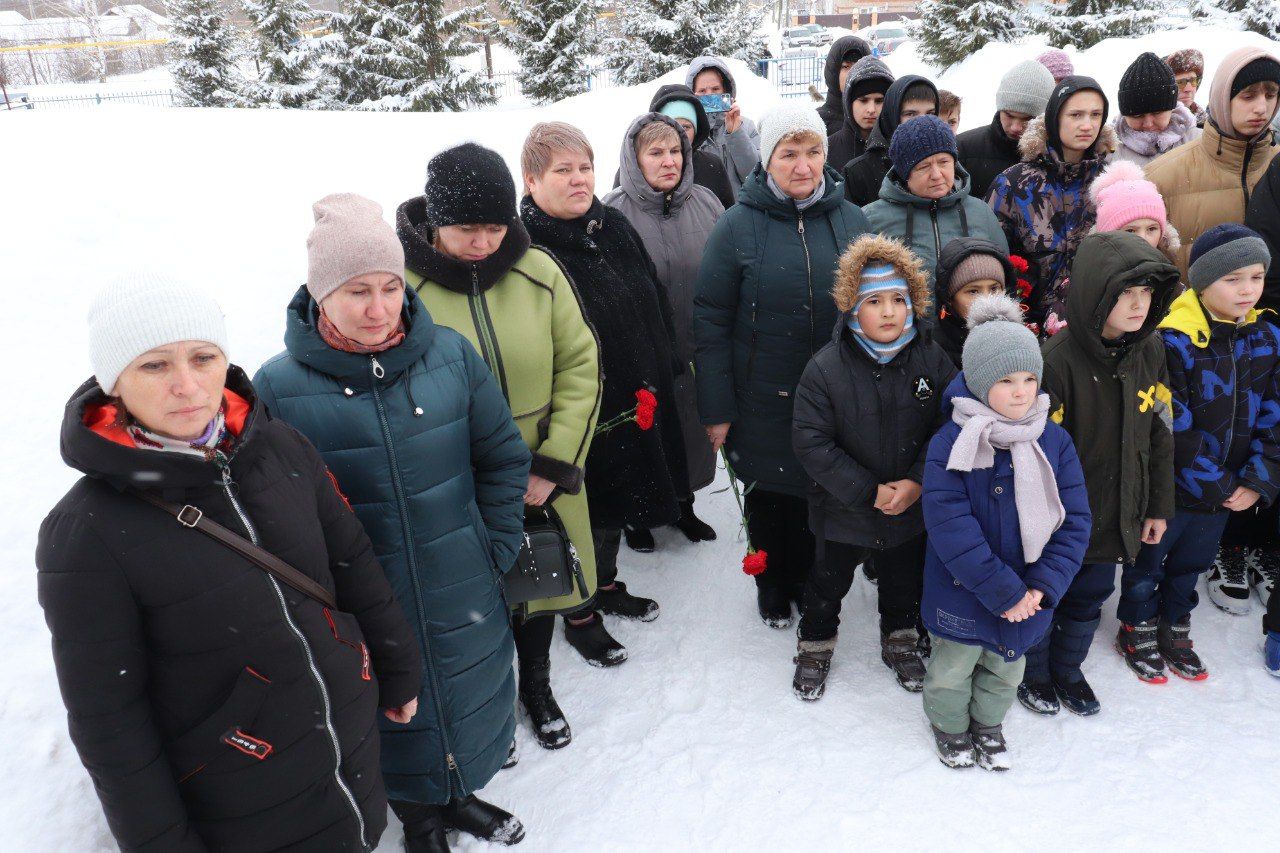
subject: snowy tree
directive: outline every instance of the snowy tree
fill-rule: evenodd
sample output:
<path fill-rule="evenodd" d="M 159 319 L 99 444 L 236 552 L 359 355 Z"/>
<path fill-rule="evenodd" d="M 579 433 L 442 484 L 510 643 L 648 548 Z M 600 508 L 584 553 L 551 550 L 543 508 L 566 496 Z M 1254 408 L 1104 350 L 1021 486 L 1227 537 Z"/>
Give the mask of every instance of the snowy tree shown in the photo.
<path fill-rule="evenodd" d="M 954 0 L 923 0 L 917 6 L 920 16 L 916 29 L 920 45 L 919 53 L 928 62 L 944 68 L 964 59 L 991 41 L 1012 42 L 1019 24 L 1020 6 L 987 0 L 971 3 Z"/>
<path fill-rule="evenodd" d="M 1063 4 L 1048 5 L 1038 12 L 1028 14 L 1028 22 L 1032 29 L 1047 36 L 1051 44 L 1060 47 L 1071 45 L 1084 49 L 1093 46 L 1107 38 L 1140 36 L 1157 30 L 1164 24 L 1171 4 L 1168 0 L 1069 0 Z"/>
<path fill-rule="evenodd" d="M 599 8 L 599 0 L 501 0 L 502 11 L 513 22 L 501 32 L 501 39 L 513 49 L 520 59 L 521 71 L 520 83 L 522 92 L 535 103 L 544 104 L 582 93 L 588 89 L 587 61 L 594 48 L 595 21 Z"/>
<path fill-rule="evenodd" d="M 1234 14 L 1245 29 L 1258 33 L 1273 40 L 1280 39 L 1280 3 L 1275 0 L 1226 0 L 1224 6 L 1225 10 Z"/>
<path fill-rule="evenodd" d="M 236 34 L 228 22 L 226 11 L 218 0 L 169 0 L 167 7 L 172 24 L 172 46 L 170 68 L 177 92 L 175 102 L 183 106 L 222 107 L 243 105 L 243 79 L 236 65 L 239 52 Z"/>
<path fill-rule="evenodd" d="M 247 94 L 254 103 L 266 106 L 285 108 L 312 108 L 323 106 L 323 79 L 317 53 L 302 37 L 304 26 L 316 17 L 316 13 L 302 0 L 241 0 L 254 30 L 257 57 L 261 71 L 259 80 L 247 88 Z"/>
<path fill-rule="evenodd" d="M 335 29 L 339 36 L 329 64 L 336 71 L 338 96 L 345 103 L 360 109 L 407 111 L 453 111 L 495 102 L 492 86 L 481 74 L 462 68 L 459 61 L 479 49 L 470 39 L 475 33 L 467 24 L 487 17 L 483 6 L 465 6 L 452 13 L 444 14 L 444 0 L 349 0 L 346 12 L 335 15 Z"/>
<path fill-rule="evenodd" d="M 756 34 L 763 15 L 763 9 L 752 9 L 742 0 L 708 0 L 700 4 L 686 0 L 633 0 L 617 6 L 618 35 L 606 41 L 606 51 L 611 57 L 610 63 L 621 85 L 632 85 L 649 81 L 701 55 L 727 56 L 753 62 L 764 55 L 764 40 Z"/>

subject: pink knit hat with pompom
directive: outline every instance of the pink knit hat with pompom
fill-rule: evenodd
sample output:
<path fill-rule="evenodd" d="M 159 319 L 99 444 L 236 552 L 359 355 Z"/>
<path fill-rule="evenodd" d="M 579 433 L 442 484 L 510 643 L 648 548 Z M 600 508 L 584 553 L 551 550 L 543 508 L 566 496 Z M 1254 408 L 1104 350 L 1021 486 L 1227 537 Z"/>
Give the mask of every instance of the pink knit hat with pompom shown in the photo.
<path fill-rule="evenodd" d="M 1103 232 L 1120 230 L 1126 225 L 1138 219 L 1149 218 L 1159 223 L 1163 234 L 1168 230 L 1166 206 L 1162 197 L 1156 186 L 1145 178 L 1142 167 L 1132 161 L 1115 161 L 1090 186 L 1090 195 L 1097 210 L 1097 231 Z"/>

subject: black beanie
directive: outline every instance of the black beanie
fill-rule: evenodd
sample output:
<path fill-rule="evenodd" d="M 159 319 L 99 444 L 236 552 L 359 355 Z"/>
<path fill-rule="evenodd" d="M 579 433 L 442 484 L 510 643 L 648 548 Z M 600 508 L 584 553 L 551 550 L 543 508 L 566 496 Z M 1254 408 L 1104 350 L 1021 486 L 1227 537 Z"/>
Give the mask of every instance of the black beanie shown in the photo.
<path fill-rule="evenodd" d="M 1101 87 L 1094 78 L 1083 75 L 1071 75 L 1061 80 L 1053 89 L 1045 112 L 1044 118 L 1050 146 L 1061 155 L 1062 149 L 1059 127 L 1060 113 L 1071 96 L 1081 91 L 1096 91 L 1102 98 L 1104 107 L 1101 124 L 1105 126 L 1109 113 L 1109 102 Z M 1098 139 L 1101 139 L 1102 132 L 1100 128 Z"/>
<path fill-rule="evenodd" d="M 1233 98 L 1249 86 L 1261 82 L 1270 81 L 1280 85 L 1280 62 L 1270 56 L 1263 56 L 1253 60 L 1244 66 L 1236 75 L 1232 82 L 1230 90 L 1230 97 Z"/>
<path fill-rule="evenodd" d="M 1135 116 L 1173 110 L 1178 102 L 1178 91 L 1175 76 L 1170 66 L 1153 53 L 1144 51 L 1127 69 L 1121 79 L 1118 90 L 1119 109 L 1122 116 Z"/>
<path fill-rule="evenodd" d="M 424 196 L 427 220 L 433 227 L 468 224 L 510 224 L 517 216 L 514 181 L 511 173 L 502 157 L 496 152 L 474 143 L 464 143 L 439 153 L 429 161 Z"/>

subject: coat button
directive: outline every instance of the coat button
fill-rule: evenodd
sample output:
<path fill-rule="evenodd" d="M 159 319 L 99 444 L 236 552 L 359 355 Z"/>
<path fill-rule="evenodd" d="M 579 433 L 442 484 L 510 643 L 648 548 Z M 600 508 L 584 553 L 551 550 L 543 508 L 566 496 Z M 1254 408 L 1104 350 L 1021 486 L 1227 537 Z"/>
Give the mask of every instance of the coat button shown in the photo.
<path fill-rule="evenodd" d="M 354 395 L 353 389 L 349 387 L 344 387 L 343 391 L 346 396 L 350 397 Z"/>
<path fill-rule="evenodd" d="M 999 495 L 1003 493 L 1003 487 L 1001 486 L 996 486 L 994 489 L 994 494 Z"/>
<path fill-rule="evenodd" d="M 1012 649 L 1007 652 L 1007 656 L 1011 659 L 1015 658 L 1015 653 Z"/>
<path fill-rule="evenodd" d="M 960 588 L 961 584 L 958 580 L 953 580 L 953 585 Z"/>

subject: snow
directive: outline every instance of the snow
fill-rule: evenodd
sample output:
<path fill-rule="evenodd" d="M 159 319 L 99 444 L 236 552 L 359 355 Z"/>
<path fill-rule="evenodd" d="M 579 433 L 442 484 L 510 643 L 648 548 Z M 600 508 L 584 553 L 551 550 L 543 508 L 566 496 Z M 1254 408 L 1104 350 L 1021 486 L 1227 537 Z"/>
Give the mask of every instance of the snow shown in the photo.
<path fill-rule="evenodd" d="M 574 733 L 574 743 L 556 753 L 540 749 L 522 723 L 518 766 L 499 774 L 482 795 L 515 811 L 529 830 L 521 851 L 612 850 L 1146 849 L 1155 837 L 1169 850 L 1271 850 L 1280 832 L 1274 785 L 1280 754 L 1280 683 L 1261 667 L 1258 606 L 1248 618 L 1227 617 L 1205 601 L 1195 615 L 1195 639 L 1213 674 L 1206 683 L 1140 684 L 1109 646 L 1117 625 L 1110 603 L 1085 669 L 1105 706 L 1099 717 L 1040 719 L 1015 706 L 1006 718 L 1013 770 L 1003 775 L 944 769 L 934 756 L 918 696 L 901 691 L 877 656 L 874 589 L 859 575 L 850 594 L 826 698 L 805 706 L 790 693 L 794 632 L 768 630 L 755 615 L 753 583 L 739 571 L 743 548 L 731 493 L 703 491 L 696 507 L 719 532 L 720 541 L 693 546 L 672 530 L 658 531 L 656 554 L 621 553 L 622 580 L 663 605 L 656 623 L 609 623 L 631 658 L 617 669 L 593 670 L 557 636 L 553 653 L 554 688 Z M 437 150 L 471 138 L 499 150 L 517 175 L 520 143 L 533 122 L 558 118 L 583 126 L 596 146 L 598 193 L 608 190 L 625 127 L 649 102 L 653 86 L 598 90 L 544 109 L 462 114 L 373 114 L 132 108 L 14 113 L 3 118 L 7 173 L 0 215 L 0 251 L 13 319 L 0 344 L 10 404 L 1 410 L 0 635 L 7 657 L 0 694 L 0 727 L 8 734 L 0 769 L 0 849 L 17 851 L 112 850 L 91 784 L 69 742 L 35 587 L 33 555 L 39 521 L 77 477 L 58 458 L 58 432 L 65 398 L 89 374 L 84 317 L 95 290 L 129 269 L 162 267 L 215 291 L 227 315 L 232 360 L 251 371 L 281 348 L 285 304 L 304 277 L 311 202 L 332 191 L 358 191 L 381 202 L 389 220 L 397 203 L 421 191 L 426 161 Z M 1204 50 L 1210 69 L 1232 46 L 1270 43 L 1246 33 L 1200 28 L 1125 42 L 1105 42 L 1074 59 L 1112 91 L 1126 64 L 1143 48 L 1162 54 L 1189 44 Z M 964 96 L 967 127 L 989 120 L 995 80 L 1004 69 L 1042 47 L 990 45 L 938 81 Z M 745 114 L 755 119 L 781 96 L 733 62 Z M 102 181 L 102 155 L 85 149 L 84 139 L 131 140 L 110 148 L 111 181 Z M 897 74 L 921 68 L 908 44 L 888 58 Z M 285 168 L 252 141 L 291 153 Z M 386 832 L 379 850 L 398 851 L 399 832 Z M 489 849 L 466 838 L 457 850 Z M 662 80 L 684 80 L 681 68 Z"/>

